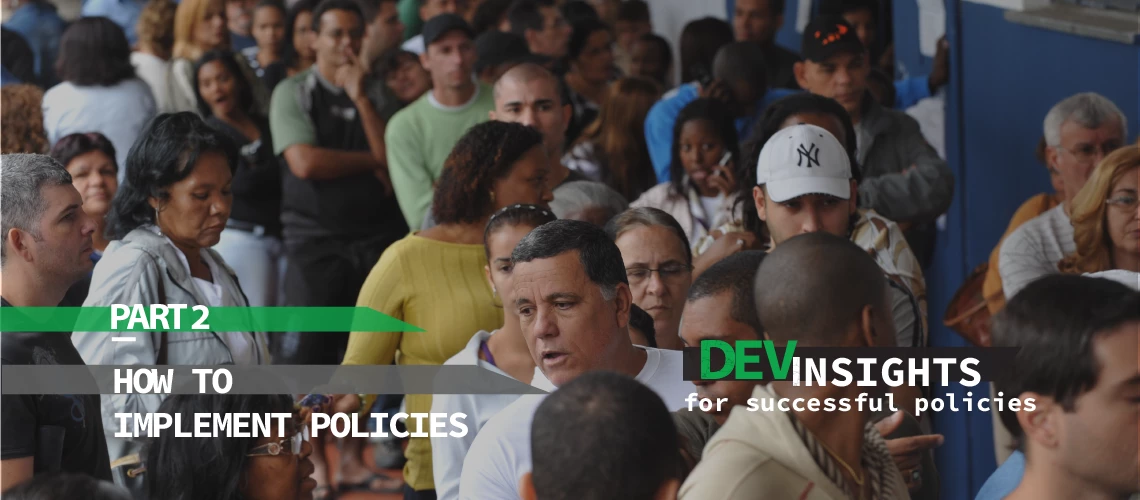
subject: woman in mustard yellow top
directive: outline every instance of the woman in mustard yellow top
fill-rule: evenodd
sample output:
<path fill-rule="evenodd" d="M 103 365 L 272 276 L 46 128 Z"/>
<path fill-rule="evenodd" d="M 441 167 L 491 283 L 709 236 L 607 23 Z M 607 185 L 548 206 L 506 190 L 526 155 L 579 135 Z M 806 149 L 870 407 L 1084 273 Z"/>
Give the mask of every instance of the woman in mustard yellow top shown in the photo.
<path fill-rule="evenodd" d="M 425 330 L 421 333 L 352 332 L 343 365 L 379 364 L 440 365 L 465 347 L 474 332 L 495 330 L 503 324 L 502 308 L 496 307 L 484 274 L 483 232 L 488 218 L 498 209 L 515 204 L 537 204 L 544 207 L 553 198 L 547 180 L 549 159 L 539 131 L 519 124 L 491 121 L 472 127 L 458 142 L 444 164 L 435 192 L 431 211 L 439 225 L 410 235 L 387 248 L 361 288 L 357 306 L 370 307 Z M 434 498 L 430 439 L 411 437 L 406 450 L 405 481 L 416 493 L 415 497 Z M 408 395 L 406 403 L 408 413 L 430 413 L 431 395 Z M 373 398 L 365 398 L 362 412 L 370 406 Z"/>

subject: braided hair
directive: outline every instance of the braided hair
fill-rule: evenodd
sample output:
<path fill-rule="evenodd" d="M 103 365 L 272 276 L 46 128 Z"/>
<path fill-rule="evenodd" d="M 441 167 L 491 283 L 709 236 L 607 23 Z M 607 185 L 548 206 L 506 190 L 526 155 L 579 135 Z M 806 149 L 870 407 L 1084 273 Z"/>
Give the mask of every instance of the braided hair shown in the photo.
<path fill-rule="evenodd" d="M 533 148 L 543 146 L 543 135 L 534 128 L 519 124 L 496 121 L 489 121 L 471 127 L 459 140 L 446 160 L 435 190 L 431 211 L 438 224 L 469 224 L 478 222 L 489 215 L 494 205 L 492 190 L 494 181 L 508 176 L 514 164 Z"/>
<path fill-rule="evenodd" d="M 490 260 L 489 238 L 500 228 L 509 227 L 524 226 L 534 228 L 558 219 L 553 212 L 540 206 L 529 204 L 515 204 L 501 209 L 491 216 L 484 231 L 484 245 L 487 259 Z"/>

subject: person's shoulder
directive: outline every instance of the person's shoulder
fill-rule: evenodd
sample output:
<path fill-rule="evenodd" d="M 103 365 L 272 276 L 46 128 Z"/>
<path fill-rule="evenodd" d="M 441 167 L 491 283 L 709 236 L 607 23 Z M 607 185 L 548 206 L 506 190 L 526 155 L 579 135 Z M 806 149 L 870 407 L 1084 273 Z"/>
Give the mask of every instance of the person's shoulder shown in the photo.
<path fill-rule="evenodd" d="M 803 60 L 801 56 L 797 53 L 776 43 L 772 43 L 772 54 L 775 55 L 778 60 L 784 61 L 799 62 Z"/>
<path fill-rule="evenodd" d="M 442 364 L 448 366 L 466 366 L 478 364 L 478 353 L 481 343 L 490 336 L 491 333 L 481 330 L 474 335 L 462 349 Z"/>
<path fill-rule="evenodd" d="M 656 185 L 646 191 L 629 205 L 632 208 L 646 207 L 661 208 L 659 206 L 675 194 L 672 191 L 672 186 L 670 182 L 664 182 Z"/>
<path fill-rule="evenodd" d="M 1025 223 L 1055 207 L 1059 204 L 1056 195 L 1049 193 L 1040 193 L 1030 198 L 1017 208 L 1011 220 L 1018 226 Z"/>

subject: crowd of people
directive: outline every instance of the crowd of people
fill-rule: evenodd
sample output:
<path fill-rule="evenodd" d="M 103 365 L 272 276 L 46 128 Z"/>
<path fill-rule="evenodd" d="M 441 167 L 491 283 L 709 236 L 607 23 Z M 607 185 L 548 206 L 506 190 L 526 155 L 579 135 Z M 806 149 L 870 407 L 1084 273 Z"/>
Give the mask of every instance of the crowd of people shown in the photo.
<path fill-rule="evenodd" d="M 365 306 L 418 327 L 424 332 L 153 332 L 115 343 L 108 332 L 4 332 L 2 364 L 141 365 L 472 365 L 550 392 L 542 395 L 334 395 L 319 410 L 353 415 L 373 411 L 466 414 L 465 437 L 310 438 L 299 395 L 2 395 L 0 490 L 15 499 L 327 499 L 346 492 L 402 493 L 406 499 L 938 499 L 938 483 L 956 479 L 955 464 L 934 465 L 933 450 L 945 441 L 912 406 L 929 388 L 893 387 L 901 412 L 751 412 L 741 408 L 749 398 L 853 397 L 867 387 L 799 387 L 788 382 L 684 381 L 681 350 L 707 340 L 768 340 L 811 347 L 927 347 L 931 321 L 923 273 L 934 253 L 935 223 L 954 199 L 955 176 L 906 108 L 938 92 L 948 81 L 946 46 L 941 43 L 931 75 L 897 80 L 875 0 L 823 0 L 796 53 L 774 43 L 785 13 L 783 0 L 735 0 L 730 23 L 713 17 L 690 19 L 674 33 L 654 24 L 660 4 L 632 0 L 87 0 L 80 19 L 65 23 L 48 0 L 18 0 L 4 30 L 0 180 L 3 307 L 173 304 L 192 306 Z M 1140 329 L 1140 144 L 1129 141 L 1126 117 L 1109 99 L 1085 92 L 1058 102 L 1043 118 L 1040 154 L 1057 191 L 1032 198 L 1019 209 L 983 276 L 985 310 L 993 316 L 993 345 L 1022 348 L 993 390 L 1039 398 L 1038 410 L 1000 413 L 1001 464 L 978 498 L 1125 498 L 1140 491 L 1137 440 L 1140 376 L 1133 353 Z M 247 438 L 117 438 L 115 413 L 294 412 L 285 434 Z M 691 394 L 729 402 L 706 411 L 686 409 Z M 404 470 L 394 478 L 370 467 L 375 465 Z"/>

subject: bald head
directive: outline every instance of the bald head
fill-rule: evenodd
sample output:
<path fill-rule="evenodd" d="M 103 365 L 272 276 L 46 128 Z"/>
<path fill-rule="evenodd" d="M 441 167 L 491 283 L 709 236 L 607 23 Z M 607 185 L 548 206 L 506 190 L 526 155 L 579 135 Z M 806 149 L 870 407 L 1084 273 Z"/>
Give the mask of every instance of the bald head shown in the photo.
<path fill-rule="evenodd" d="M 754 283 L 756 304 L 760 319 L 771 339 L 776 342 L 799 341 L 800 345 L 841 347 L 848 344 L 852 328 L 863 323 L 863 310 L 869 305 L 878 321 L 872 328 L 889 330 L 875 333 L 881 340 L 876 342 L 893 342 L 887 283 L 882 270 L 868 254 L 849 240 L 826 233 L 820 232 L 796 236 L 779 245 L 765 258 L 758 271 Z"/>
<path fill-rule="evenodd" d="M 502 75 L 495 84 L 493 93 L 495 107 L 489 116 L 494 120 L 519 123 L 536 128 L 543 134 L 545 144 L 549 148 L 554 159 L 561 158 L 567 129 L 573 113 L 560 81 L 555 75 L 541 66 L 531 63 L 524 63 L 515 66 Z M 563 172 L 560 177 L 557 173 L 551 177 L 559 181 L 567 174 Z"/>
<path fill-rule="evenodd" d="M 532 85 L 536 83 L 546 83 L 553 87 L 559 105 L 568 104 L 563 95 L 562 82 L 549 70 L 535 63 L 522 63 L 513 67 L 502 75 L 496 82 L 493 88 L 494 96 L 497 105 L 501 99 L 510 99 L 507 95 L 512 87 L 523 85 Z"/>

